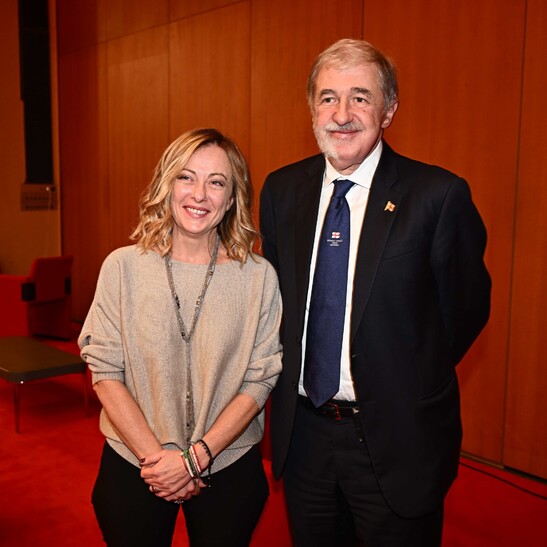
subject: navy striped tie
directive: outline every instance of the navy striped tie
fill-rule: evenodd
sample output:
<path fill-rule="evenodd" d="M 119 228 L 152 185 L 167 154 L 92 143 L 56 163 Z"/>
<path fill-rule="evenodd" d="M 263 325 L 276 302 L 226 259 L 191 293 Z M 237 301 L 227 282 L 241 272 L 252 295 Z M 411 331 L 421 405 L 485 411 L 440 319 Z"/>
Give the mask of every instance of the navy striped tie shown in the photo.
<path fill-rule="evenodd" d="M 319 242 L 308 319 L 304 371 L 304 388 L 308 396 L 317 408 L 334 396 L 339 391 L 340 366 L 346 302 L 350 233 L 350 210 L 345 196 L 354 183 L 347 180 L 336 180 L 334 192 L 327 210 Z"/>

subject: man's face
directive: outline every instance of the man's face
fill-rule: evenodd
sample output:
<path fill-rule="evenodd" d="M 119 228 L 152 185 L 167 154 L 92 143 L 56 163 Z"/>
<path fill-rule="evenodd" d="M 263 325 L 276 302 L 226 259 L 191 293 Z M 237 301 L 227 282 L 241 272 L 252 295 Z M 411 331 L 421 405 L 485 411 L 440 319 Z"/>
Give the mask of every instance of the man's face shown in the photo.
<path fill-rule="evenodd" d="M 376 66 L 370 62 L 355 67 L 340 69 L 325 67 L 318 73 L 312 109 L 313 129 L 320 149 L 340 174 L 352 174 L 371 152 L 382 137 L 383 130 L 390 125 L 397 108 L 397 102 L 386 111 Z"/>

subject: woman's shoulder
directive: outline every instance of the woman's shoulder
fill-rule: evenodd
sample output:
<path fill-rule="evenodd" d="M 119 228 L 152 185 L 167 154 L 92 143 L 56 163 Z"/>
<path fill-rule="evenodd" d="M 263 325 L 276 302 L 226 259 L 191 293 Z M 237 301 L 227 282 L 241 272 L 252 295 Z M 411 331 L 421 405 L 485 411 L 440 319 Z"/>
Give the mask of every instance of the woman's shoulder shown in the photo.
<path fill-rule="evenodd" d="M 250 253 L 245 262 L 241 267 L 242 271 L 247 273 L 249 275 L 259 275 L 269 281 L 277 283 L 277 275 L 273 267 L 270 262 L 260 255 L 254 253 Z"/>
<path fill-rule="evenodd" d="M 103 263 L 103 269 L 118 268 L 124 268 L 136 265 L 143 266 L 148 263 L 151 264 L 156 264 L 161 262 L 161 257 L 154 251 L 144 251 L 136 245 L 130 245 L 115 249 L 107 256 Z"/>
<path fill-rule="evenodd" d="M 273 268 L 269 262 L 262 256 L 258 254 L 254 253 L 249 253 L 248 257 L 242 267 L 254 270 L 267 271 Z"/>

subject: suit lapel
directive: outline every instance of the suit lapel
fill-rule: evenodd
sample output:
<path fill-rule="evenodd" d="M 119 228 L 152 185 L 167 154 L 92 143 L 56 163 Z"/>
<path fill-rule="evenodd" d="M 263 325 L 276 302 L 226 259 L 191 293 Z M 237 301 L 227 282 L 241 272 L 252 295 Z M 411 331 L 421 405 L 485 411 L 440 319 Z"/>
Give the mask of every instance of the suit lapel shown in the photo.
<path fill-rule="evenodd" d="M 381 159 L 373 179 L 370 192 L 360 238 L 354 280 L 352 307 L 351 334 L 351 340 L 353 340 L 368 302 L 379 263 L 390 232 L 391 227 L 396 217 L 403 198 L 402 194 L 394 188 L 397 178 L 393 152 L 384 142 L 384 148 Z M 391 211 L 389 210 L 393 204 L 395 208 Z"/>
<path fill-rule="evenodd" d="M 298 186 L 296 195 L 295 226 L 295 257 L 296 273 L 297 307 L 298 316 L 303 318 L 306 299 L 308 288 L 311 258 L 321 191 L 321 187 L 325 166 L 324 156 L 314 156 L 307 172 L 303 173 L 303 180 L 297 182 Z"/>

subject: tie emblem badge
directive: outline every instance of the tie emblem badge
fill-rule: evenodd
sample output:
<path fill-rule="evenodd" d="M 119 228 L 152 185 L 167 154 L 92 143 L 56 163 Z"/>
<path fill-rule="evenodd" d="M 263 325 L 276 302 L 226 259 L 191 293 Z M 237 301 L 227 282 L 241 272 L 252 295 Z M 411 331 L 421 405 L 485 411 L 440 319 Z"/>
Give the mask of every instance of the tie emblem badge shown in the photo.
<path fill-rule="evenodd" d="M 332 231 L 327 235 L 326 239 L 326 243 L 328 247 L 342 247 L 344 244 L 344 240 L 343 233 L 340 231 Z"/>

